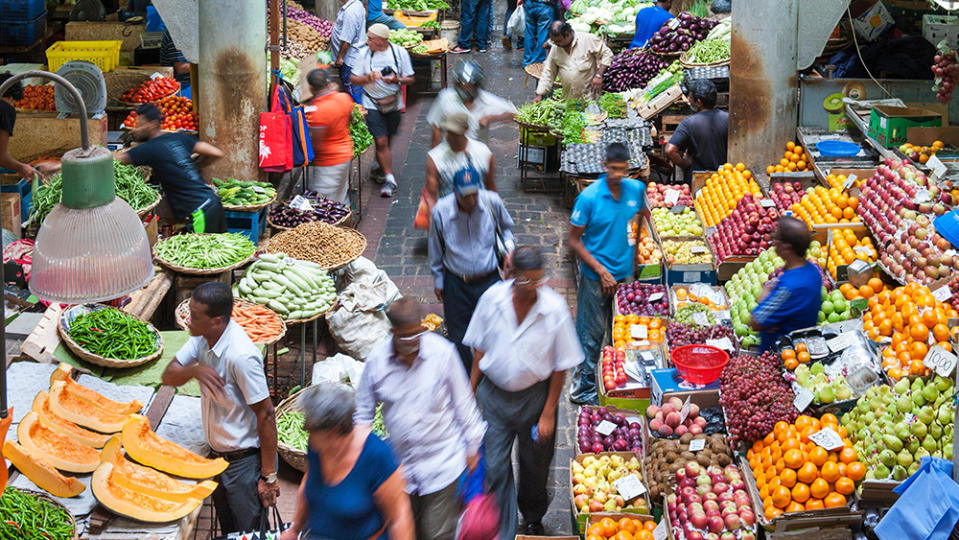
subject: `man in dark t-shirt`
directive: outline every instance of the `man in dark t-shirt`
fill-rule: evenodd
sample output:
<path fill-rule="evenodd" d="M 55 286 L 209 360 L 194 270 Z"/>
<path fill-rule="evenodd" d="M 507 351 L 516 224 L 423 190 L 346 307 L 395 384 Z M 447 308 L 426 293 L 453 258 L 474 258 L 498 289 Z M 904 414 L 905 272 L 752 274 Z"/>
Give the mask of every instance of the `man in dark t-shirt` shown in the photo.
<path fill-rule="evenodd" d="M 23 87 L 18 81 L 7 92 L 0 100 L 0 168 L 14 171 L 23 178 L 33 178 L 38 172 L 34 167 L 16 160 L 9 154 L 8 143 L 13 134 L 16 117 L 16 111 L 13 104 L 22 98 Z M 0 85 L 11 77 L 10 73 L 5 72 L 0 75 Z"/>
<path fill-rule="evenodd" d="M 133 136 L 147 141 L 117 154 L 116 158 L 125 164 L 146 165 L 152 168 L 151 180 L 157 181 L 161 186 L 172 217 L 176 222 L 187 222 L 194 232 L 220 233 L 226 231 L 225 217 L 222 205 L 214 189 L 203 180 L 199 170 L 224 155 L 221 150 L 190 135 L 182 133 L 163 133 L 160 127 L 163 115 L 155 105 L 145 104 L 137 108 L 137 126 L 133 132 Z M 195 162 L 192 158 L 193 153 L 200 154 Z"/>
<path fill-rule="evenodd" d="M 688 101 L 699 112 L 684 119 L 677 128 L 667 144 L 665 150 L 666 155 L 672 163 L 684 169 L 684 178 L 687 183 L 691 181 L 693 171 L 714 171 L 727 161 L 728 127 L 729 112 L 714 109 L 716 101 L 717 91 L 714 83 L 707 79 L 696 79 L 689 82 Z"/>

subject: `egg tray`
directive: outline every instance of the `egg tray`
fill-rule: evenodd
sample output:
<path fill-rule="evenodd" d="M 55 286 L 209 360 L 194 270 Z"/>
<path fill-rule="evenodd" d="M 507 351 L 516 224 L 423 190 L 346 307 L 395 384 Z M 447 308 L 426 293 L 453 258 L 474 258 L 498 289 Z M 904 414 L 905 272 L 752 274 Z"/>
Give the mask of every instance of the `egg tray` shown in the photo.
<path fill-rule="evenodd" d="M 572 144 L 568 144 L 563 148 L 560 170 L 566 173 L 584 175 L 601 174 L 605 172 L 605 147 L 607 143 Z M 646 156 L 641 147 L 635 144 L 628 144 L 632 141 L 609 141 L 613 142 L 626 142 L 631 154 L 629 165 L 631 169 L 646 169 L 648 162 Z"/>

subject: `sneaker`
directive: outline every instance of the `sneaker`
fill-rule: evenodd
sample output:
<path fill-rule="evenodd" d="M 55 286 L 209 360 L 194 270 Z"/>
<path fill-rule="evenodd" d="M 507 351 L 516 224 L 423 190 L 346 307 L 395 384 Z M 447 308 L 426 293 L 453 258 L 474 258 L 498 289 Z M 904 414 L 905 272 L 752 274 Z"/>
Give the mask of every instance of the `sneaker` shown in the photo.
<path fill-rule="evenodd" d="M 457 46 L 449 51 L 450 53 L 455 54 L 462 54 L 471 52 L 470 49 Z"/>
<path fill-rule="evenodd" d="M 383 186 L 380 191 L 381 197 L 386 198 L 390 198 L 392 197 L 397 186 L 395 183 L 385 182 Z"/>
<path fill-rule="evenodd" d="M 482 47 L 478 49 L 479 54 L 480 53 L 486 53 L 488 49 L 486 47 Z"/>
<path fill-rule="evenodd" d="M 507 36 L 502 36 L 501 38 L 501 42 L 505 50 L 511 50 L 512 48 L 512 44 L 510 38 Z"/>

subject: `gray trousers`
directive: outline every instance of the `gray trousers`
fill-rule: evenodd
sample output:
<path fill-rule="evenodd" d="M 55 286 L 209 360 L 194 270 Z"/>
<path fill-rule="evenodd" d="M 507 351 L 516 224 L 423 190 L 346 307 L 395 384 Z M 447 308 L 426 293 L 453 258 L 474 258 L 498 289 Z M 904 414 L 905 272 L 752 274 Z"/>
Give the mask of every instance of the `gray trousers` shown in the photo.
<path fill-rule="evenodd" d="M 258 530 L 260 525 L 260 515 L 263 510 L 258 493 L 258 483 L 261 471 L 261 457 L 259 452 L 230 462 L 229 467 L 214 479 L 219 483 L 212 497 L 222 535 L 234 532 L 245 532 Z"/>
<path fill-rule="evenodd" d="M 499 539 L 511 539 L 515 537 L 518 524 L 517 509 L 522 513 L 526 523 L 540 521 L 548 509 L 549 497 L 547 490 L 548 477 L 555 446 L 555 438 L 532 440 L 531 430 L 538 422 L 548 396 L 549 380 L 543 381 L 521 391 L 511 392 L 499 388 L 484 377 L 477 388 L 477 401 L 487 425 L 484 443 L 487 488 L 496 498 L 501 514 Z M 515 484 L 511 457 L 513 445 L 518 438 L 518 453 L 519 467 L 518 490 Z"/>
<path fill-rule="evenodd" d="M 416 540 L 453 540 L 460 510 L 460 506 L 457 497 L 458 480 L 439 491 L 430 494 L 422 495 L 410 494 L 410 501 L 415 524 Z"/>

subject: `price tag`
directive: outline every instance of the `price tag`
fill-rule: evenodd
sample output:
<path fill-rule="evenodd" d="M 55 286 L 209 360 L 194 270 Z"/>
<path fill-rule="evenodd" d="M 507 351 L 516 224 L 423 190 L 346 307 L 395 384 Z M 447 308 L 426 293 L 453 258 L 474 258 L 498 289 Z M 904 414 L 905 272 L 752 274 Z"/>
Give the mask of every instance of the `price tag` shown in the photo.
<path fill-rule="evenodd" d="M 681 418 L 681 423 L 685 422 L 685 421 L 688 416 L 690 409 L 690 400 L 691 396 L 687 396 L 687 397 L 682 407 L 680 412 Z"/>
<path fill-rule="evenodd" d="M 853 251 L 857 254 L 860 255 L 867 255 L 871 253 L 871 250 L 865 246 L 859 245 L 857 243 L 857 245 L 853 247 Z M 856 259 L 859 260 L 861 259 Z"/>
<path fill-rule="evenodd" d="M 907 424 L 907 425 L 911 425 L 915 420 L 917 416 L 911 413 L 906 413 L 905 416 L 905 420 Z"/>
<path fill-rule="evenodd" d="M 679 214 L 683 213 L 686 209 L 687 207 L 684 205 L 676 205 L 671 208 L 670 207 L 670 212 L 675 214 Z"/>
<path fill-rule="evenodd" d="M 696 452 L 700 451 L 704 449 L 706 440 L 703 438 L 698 438 L 700 439 L 695 439 L 690 442 L 689 447 L 689 452 Z"/>
<path fill-rule="evenodd" d="M 761 206 L 765 208 L 775 207 L 776 205 L 774 201 L 772 199 L 764 198 L 765 199 L 760 199 L 759 202 L 760 206 Z"/>
<path fill-rule="evenodd" d="M 313 208 L 309 200 L 304 197 L 300 195 L 296 195 L 290 203 L 290 206 L 303 212 L 312 212 Z"/>
<path fill-rule="evenodd" d="M 702 275 L 702 273 L 698 271 L 683 271 L 683 282 L 689 283 L 694 282 L 700 282 Z"/>
<path fill-rule="evenodd" d="M 937 156 L 933 155 L 929 159 L 926 163 L 926 166 L 932 169 L 932 174 L 937 180 L 941 178 L 946 174 L 947 170 L 946 166 Z"/>
<path fill-rule="evenodd" d="M 646 340 L 648 337 L 648 329 L 646 325 L 631 325 L 630 329 L 631 337 L 637 340 Z"/>
<path fill-rule="evenodd" d="M 846 191 L 853 186 L 856 180 L 857 180 L 857 176 L 853 174 L 849 174 L 844 182 L 842 187 L 842 191 Z"/>
<path fill-rule="evenodd" d="M 734 347 L 732 343 L 728 337 L 724 337 L 719 339 L 706 339 L 706 345 L 712 346 L 721 349 L 729 351 L 735 351 Z"/>
<path fill-rule="evenodd" d="M 617 424 L 604 420 L 595 428 L 596 432 L 605 437 L 609 435 L 617 428 Z"/>
<path fill-rule="evenodd" d="M 695 245 L 690 248 L 690 252 L 694 254 L 703 254 L 707 252 L 707 250 L 705 246 L 699 245 Z"/>
<path fill-rule="evenodd" d="M 664 294 L 664 293 L 660 292 L 656 292 L 651 294 L 648 299 L 648 302 L 651 303 L 658 301 L 663 298 Z"/>
<path fill-rule="evenodd" d="M 931 292 L 933 297 L 940 302 L 944 302 L 952 297 L 952 292 L 948 285 L 945 285 Z"/>
<path fill-rule="evenodd" d="M 680 23 L 680 19 L 673 17 L 675 18 L 670 19 L 668 23 L 668 27 L 675 30 L 675 29 L 679 27 Z"/>
<path fill-rule="evenodd" d="M 710 326 L 707 316 L 705 312 L 697 312 L 692 315 L 692 321 L 696 324 L 700 326 Z"/>
<path fill-rule="evenodd" d="M 634 423 L 641 423 L 641 419 L 638 417 L 626 417 L 626 422 L 630 425 Z"/>
<path fill-rule="evenodd" d="M 657 359 L 656 358 L 655 354 L 652 352 L 647 350 L 648 351 L 640 351 L 639 356 L 645 361 L 649 362 L 653 362 Z"/>
<path fill-rule="evenodd" d="M 650 342 L 647 340 L 641 340 L 637 341 L 632 341 L 631 344 L 635 347 L 645 347 L 650 345 Z"/>
<path fill-rule="evenodd" d="M 252 185 L 252 190 L 257 193 L 262 194 L 266 192 L 267 191 L 263 188 L 259 186 L 254 185 L 253 187 Z"/>
<path fill-rule="evenodd" d="M 635 474 L 631 473 L 613 482 L 613 487 L 617 489 L 618 494 L 622 496 L 624 500 L 629 501 L 644 494 L 647 490 L 646 488 Z"/>
<path fill-rule="evenodd" d="M 922 189 L 918 190 L 915 197 L 917 202 L 922 203 L 931 201 L 931 196 L 928 190 Z"/>
<path fill-rule="evenodd" d="M 934 371 L 939 375 L 945 377 L 950 376 L 956 365 L 958 358 L 941 347 L 937 345 L 933 345 L 929 350 L 923 361 L 924 366 Z"/>
<path fill-rule="evenodd" d="M 855 344 L 857 340 L 857 335 L 853 332 L 847 332 L 829 340 L 826 343 L 830 350 L 830 351 L 835 352 L 845 349 Z"/>
<path fill-rule="evenodd" d="M 652 532 L 653 540 L 668 540 L 668 528 L 666 523 L 666 519 L 662 519 L 660 522 Z"/>
<path fill-rule="evenodd" d="M 843 447 L 843 442 L 840 436 L 831 428 L 828 427 L 815 433 L 809 435 L 809 439 L 828 451 L 838 448 Z"/>
<path fill-rule="evenodd" d="M 156 80 L 164 78 L 164 76 L 158 72 L 154 72 L 151 76 L 150 74 L 150 79 L 156 81 Z"/>
<path fill-rule="evenodd" d="M 667 189 L 664 197 L 664 201 L 667 206 L 672 206 L 676 204 L 679 200 L 680 194 L 679 190 L 671 189 Z"/>
<path fill-rule="evenodd" d="M 810 391 L 805 388 L 800 387 L 796 394 L 794 401 L 794 406 L 798 411 L 802 412 L 812 403 L 814 399 L 814 395 Z"/>

